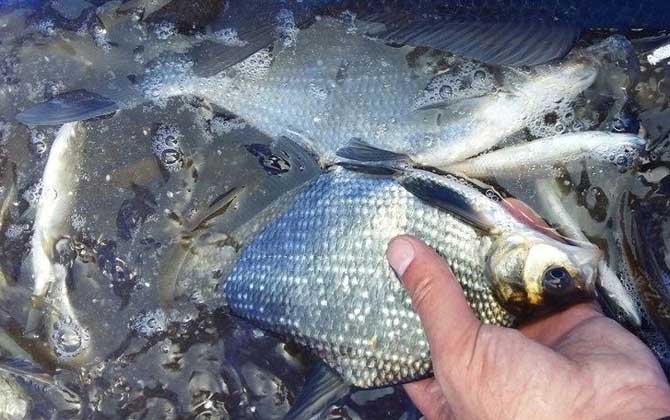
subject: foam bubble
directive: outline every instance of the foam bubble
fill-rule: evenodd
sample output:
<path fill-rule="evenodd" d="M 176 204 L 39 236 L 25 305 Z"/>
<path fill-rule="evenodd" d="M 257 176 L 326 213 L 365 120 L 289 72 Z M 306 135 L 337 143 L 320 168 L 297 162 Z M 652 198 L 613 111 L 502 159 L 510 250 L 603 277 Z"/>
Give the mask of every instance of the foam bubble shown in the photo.
<path fill-rule="evenodd" d="M 243 129 L 247 127 L 247 123 L 242 119 L 238 117 L 220 116 L 216 116 L 211 120 L 210 127 L 213 134 L 220 135 L 227 134 L 235 130 Z"/>
<path fill-rule="evenodd" d="M 253 80 L 259 80 L 265 77 L 269 72 L 273 57 L 270 49 L 266 48 L 267 49 L 262 49 L 252 55 L 245 60 L 229 68 L 243 77 Z"/>
<path fill-rule="evenodd" d="M 164 311 L 159 309 L 141 313 L 130 321 L 129 327 L 140 336 L 146 338 L 150 338 L 163 333 L 167 331 L 168 319 Z"/>
<path fill-rule="evenodd" d="M 51 341 L 54 352 L 59 359 L 66 360 L 70 360 L 75 358 L 84 352 L 88 350 L 90 343 L 90 335 L 88 331 L 71 317 L 67 316 L 58 319 L 54 322 L 51 337 Z"/>
<path fill-rule="evenodd" d="M 174 23 L 166 21 L 167 22 L 162 22 L 154 26 L 153 30 L 156 36 L 160 40 L 166 40 L 173 36 L 177 33 L 176 27 L 175 27 Z"/>
<path fill-rule="evenodd" d="M 249 43 L 240 39 L 237 31 L 233 28 L 225 28 L 215 32 L 211 34 L 211 38 L 220 43 L 227 46 L 242 47 Z"/>
<path fill-rule="evenodd" d="M 181 139 L 183 136 L 177 128 L 172 126 L 163 125 L 157 129 L 152 138 L 152 151 L 159 159 L 162 165 L 168 170 L 174 172 L 180 170 L 183 165 L 183 152 L 181 148 Z"/>
<path fill-rule="evenodd" d="M 282 46 L 286 48 L 294 46 L 296 42 L 299 31 L 298 27 L 297 27 L 293 13 L 287 9 L 281 9 L 275 17 L 276 24 L 275 28 Z"/>
<path fill-rule="evenodd" d="M 467 61 L 452 67 L 445 72 L 437 75 L 433 78 L 415 100 L 415 108 L 427 107 L 461 99 L 472 98 L 492 93 L 497 89 L 496 82 L 493 75 L 484 67 L 476 63 Z"/>

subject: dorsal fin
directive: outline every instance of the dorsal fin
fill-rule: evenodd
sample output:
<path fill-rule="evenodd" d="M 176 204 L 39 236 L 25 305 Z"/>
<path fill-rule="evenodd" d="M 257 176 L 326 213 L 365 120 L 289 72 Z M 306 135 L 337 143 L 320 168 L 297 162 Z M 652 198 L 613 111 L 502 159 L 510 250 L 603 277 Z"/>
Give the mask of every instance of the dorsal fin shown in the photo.
<path fill-rule="evenodd" d="M 563 57 L 572 49 L 582 31 L 573 25 L 550 21 L 511 21 L 492 22 L 454 16 L 450 17 L 395 13 L 367 14 L 359 15 L 360 20 L 377 22 L 385 24 L 385 29 L 368 35 L 389 41 L 415 46 L 425 46 L 466 56 L 492 65 L 527 66 L 539 65 Z"/>

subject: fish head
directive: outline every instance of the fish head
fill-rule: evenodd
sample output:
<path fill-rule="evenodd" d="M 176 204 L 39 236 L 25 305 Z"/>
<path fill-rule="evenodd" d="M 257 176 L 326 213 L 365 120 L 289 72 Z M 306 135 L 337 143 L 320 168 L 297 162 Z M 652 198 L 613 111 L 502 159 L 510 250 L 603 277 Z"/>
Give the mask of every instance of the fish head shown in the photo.
<path fill-rule="evenodd" d="M 528 230 L 524 232 L 517 232 L 501 237 L 494 246 L 489 259 L 488 271 L 497 300 L 505 309 L 521 320 L 559 310 L 573 304 L 594 299 L 596 295 L 596 283 L 598 276 L 598 268 L 603 258 L 603 252 L 593 245 L 586 243 L 571 243 L 554 238 L 537 231 Z"/>

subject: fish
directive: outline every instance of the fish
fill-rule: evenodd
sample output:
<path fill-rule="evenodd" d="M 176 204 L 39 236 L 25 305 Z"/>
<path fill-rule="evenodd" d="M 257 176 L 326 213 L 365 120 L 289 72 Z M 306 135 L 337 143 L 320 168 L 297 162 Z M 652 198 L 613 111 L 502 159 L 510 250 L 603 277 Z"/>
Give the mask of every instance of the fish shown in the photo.
<path fill-rule="evenodd" d="M 15 392 L 20 392 L 19 399 L 22 393 L 23 398 L 13 401 L 18 407 L 29 414 L 30 418 L 77 418 L 82 410 L 82 402 L 79 394 L 63 384 L 50 373 L 31 361 L 17 357 L 0 357 L 0 384 L 4 383 Z M 3 401 L 6 405 L 7 402 L 0 400 L 0 409 Z M 3 399 L 9 396 L 3 393 Z M 2 411 L 3 415 L 8 412 Z"/>
<path fill-rule="evenodd" d="M 301 33 L 292 48 L 273 52 L 263 50 L 238 65 L 211 77 L 197 77 L 187 63 L 176 67 L 172 64 L 153 68 L 145 75 L 144 88 L 146 97 L 156 99 L 180 95 L 195 95 L 228 110 L 272 138 L 287 137 L 328 161 L 335 158 L 335 152 L 352 139 L 358 139 L 382 148 L 412 155 L 416 163 L 439 167 L 487 150 L 513 134 L 544 118 L 547 113 L 563 112 L 578 95 L 594 83 L 598 74 L 598 64 L 587 55 L 575 57 L 562 64 L 537 67 L 531 74 L 505 68 L 501 72 L 455 56 L 422 56 L 410 48 L 394 48 L 351 33 L 339 21 L 323 19 Z M 444 67 L 434 72 L 424 64 L 426 60 L 445 61 Z"/>
<path fill-rule="evenodd" d="M 366 388 L 389 386 L 430 376 L 432 367 L 427 340 L 408 296 L 385 259 L 386 246 L 393 237 L 402 234 L 414 235 L 435 249 L 449 264 L 463 288 L 467 300 L 482 322 L 512 327 L 522 321 L 595 296 L 595 283 L 602 254 L 594 245 L 553 238 L 513 216 L 493 190 L 485 190 L 460 177 L 392 163 L 378 164 L 355 160 L 349 150 L 346 160 L 326 170 L 316 179 L 282 197 L 251 221 L 230 234 L 246 244 L 230 274 L 220 285 L 220 300 L 234 315 L 250 321 L 261 328 L 297 343 L 326 365 L 332 375 L 318 371 L 320 376 L 303 389 L 326 393 L 336 400 L 343 395 L 336 384 Z M 287 418 L 310 418 L 305 414 L 324 402 L 312 392 L 309 397 L 300 397 Z"/>
<path fill-rule="evenodd" d="M 600 304 L 619 322 L 624 325 L 628 325 L 631 329 L 639 331 L 642 325 L 642 315 L 629 290 L 625 288 L 622 281 L 608 263 L 603 259 L 599 268 L 599 280 L 597 284 Z M 558 227 L 561 233 L 574 240 L 586 242 L 588 239 L 561 201 L 559 189 L 555 181 L 547 178 L 540 178 L 535 182 L 539 203 L 539 207 L 549 220 Z"/>
<path fill-rule="evenodd" d="M 3 398 L 0 398 L 0 412 L 3 419 L 23 419 L 28 418 L 31 406 L 31 399 L 22 387 L 17 383 L 15 379 L 8 375 L 4 375 L 0 374 L 0 394 Z"/>
<path fill-rule="evenodd" d="M 43 174 L 41 187 L 42 189 L 36 210 L 33 228 L 31 259 L 32 271 L 34 279 L 33 300 L 38 303 L 29 314 L 27 330 L 35 333 L 41 324 L 46 326 L 47 339 L 57 360 L 64 365 L 77 366 L 87 360 L 92 344 L 89 330 L 79 321 L 68 295 L 67 280 L 72 274 L 70 269 L 73 261 L 71 238 L 74 233 L 71 224 L 72 208 L 75 202 L 77 186 L 81 178 L 80 167 L 86 135 L 85 129 L 81 123 L 67 123 L 59 129 L 50 150 Z"/>
<path fill-rule="evenodd" d="M 588 131 L 567 134 L 540 139 L 527 143 L 509 146 L 450 165 L 445 169 L 481 180 L 496 178 L 507 178 L 520 175 L 546 178 L 551 176 L 556 165 L 586 160 L 590 167 L 601 166 L 614 166 L 619 173 L 630 170 L 640 163 L 646 144 L 645 140 L 633 134 L 613 133 L 598 131 Z"/>

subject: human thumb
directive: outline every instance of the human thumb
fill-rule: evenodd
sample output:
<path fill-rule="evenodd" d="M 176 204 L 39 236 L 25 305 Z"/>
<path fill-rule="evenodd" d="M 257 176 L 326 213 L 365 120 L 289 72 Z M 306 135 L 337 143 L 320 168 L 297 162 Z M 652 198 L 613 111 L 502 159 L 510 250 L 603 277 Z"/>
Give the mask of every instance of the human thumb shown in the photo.
<path fill-rule="evenodd" d="M 467 341 L 476 339 L 475 335 L 481 323 L 475 316 L 466 300 L 461 287 L 448 265 L 435 251 L 415 238 L 408 236 L 398 236 L 391 241 L 387 250 L 388 261 L 409 293 L 415 310 L 419 316 L 426 333 L 432 353 L 445 353 L 454 356 L 463 353 L 463 349 L 467 349 L 474 344 Z"/>

